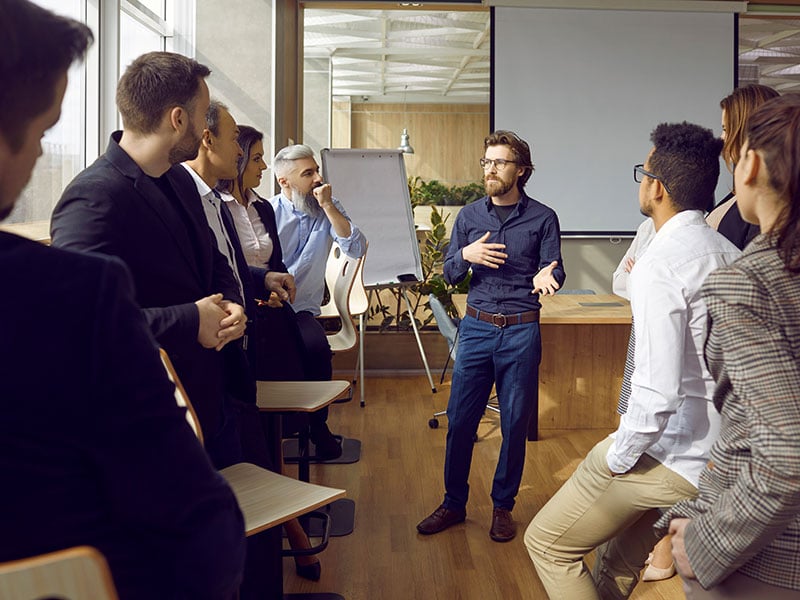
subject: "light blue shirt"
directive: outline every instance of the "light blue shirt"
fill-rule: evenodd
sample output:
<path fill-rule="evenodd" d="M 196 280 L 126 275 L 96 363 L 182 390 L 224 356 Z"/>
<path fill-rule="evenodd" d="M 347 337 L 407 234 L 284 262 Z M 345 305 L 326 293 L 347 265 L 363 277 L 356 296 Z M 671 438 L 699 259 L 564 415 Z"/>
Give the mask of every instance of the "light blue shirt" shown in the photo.
<path fill-rule="evenodd" d="M 292 308 L 297 312 L 307 311 L 318 317 L 324 294 L 326 265 L 332 242 L 335 240 L 345 254 L 354 258 L 362 257 L 366 250 L 366 238 L 357 226 L 350 222 L 351 234 L 347 237 L 338 236 L 323 210 L 315 218 L 296 210 L 292 202 L 281 193 L 269 200 L 274 209 L 278 233 L 285 264 L 295 279 L 296 295 Z M 339 200 L 333 199 L 334 206 L 350 221 Z"/>

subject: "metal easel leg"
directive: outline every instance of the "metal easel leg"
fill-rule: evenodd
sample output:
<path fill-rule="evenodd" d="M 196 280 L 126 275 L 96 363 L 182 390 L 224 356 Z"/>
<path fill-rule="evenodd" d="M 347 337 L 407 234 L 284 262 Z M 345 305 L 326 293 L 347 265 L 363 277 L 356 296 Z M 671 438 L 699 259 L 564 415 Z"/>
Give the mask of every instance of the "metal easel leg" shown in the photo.
<path fill-rule="evenodd" d="M 413 330 L 424 367 L 433 393 L 437 391 L 433 381 L 427 360 L 426 354 L 421 341 L 410 301 L 407 295 L 405 287 L 401 287 L 401 291 L 405 301 L 410 319 Z"/>

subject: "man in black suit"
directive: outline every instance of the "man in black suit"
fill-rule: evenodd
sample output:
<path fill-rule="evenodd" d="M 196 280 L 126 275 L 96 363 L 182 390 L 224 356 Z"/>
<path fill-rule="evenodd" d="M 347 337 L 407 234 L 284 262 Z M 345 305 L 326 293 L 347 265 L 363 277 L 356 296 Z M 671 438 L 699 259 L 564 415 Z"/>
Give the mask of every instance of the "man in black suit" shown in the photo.
<path fill-rule="evenodd" d="M 174 399 L 174 392 L 158 356 L 156 345 L 134 297 L 130 274 L 119 259 L 53 249 L 7 233 L 0 233 L 0 279 L 6 292 L 0 298 L 0 311 L 7 316 L 0 347 L 0 479 L 4 483 L 0 503 L 0 562 L 79 545 L 94 545 L 107 557 L 120 598 L 227 598 L 235 595 L 244 565 L 245 542 L 242 517 L 230 488 L 214 470 Z M 41 152 L 40 137 L 58 120 L 70 64 L 83 55 L 92 37 L 88 27 L 57 16 L 24 0 L 0 0 L 0 31 L 4 44 L 0 59 L 0 207 L 0 220 L 9 215 Z"/>
<path fill-rule="evenodd" d="M 218 469 L 249 457 L 240 440 L 241 407 L 255 402 L 255 386 L 246 375 L 248 366 L 238 339 L 243 335 L 246 323 L 239 286 L 225 258 L 216 249 L 191 178 L 178 163 L 196 157 L 210 97 L 205 81 L 210 69 L 189 58 L 166 52 L 154 52 L 138 57 L 125 71 L 117 87 L 117 105 L 123 119 L 123 131 L 113 133 L 105 154 L 72 181 L 54 210 L 50 227 L 54 246 L 121 257 L 133 274 L 138 299 L 158 343 L 168 351 L 196 409 L 206 437 L 206 448 Z"/>

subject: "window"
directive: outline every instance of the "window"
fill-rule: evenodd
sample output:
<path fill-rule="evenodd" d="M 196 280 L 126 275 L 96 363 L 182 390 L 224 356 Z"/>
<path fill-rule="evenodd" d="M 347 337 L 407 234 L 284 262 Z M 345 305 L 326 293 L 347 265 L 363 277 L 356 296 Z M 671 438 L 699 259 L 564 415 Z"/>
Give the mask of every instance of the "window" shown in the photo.
<path fill-rule="evenodd" d="M 92 29 L 95 39 L 86 61 L 71 68 L 60 121 L 46 134 L 42 142 L 43 153 L 28 184 L 7 223 L 39 223 L 46 229 L 51 213 L 63 190 L 74 177 L 105 148 L 108 134 L 120 125 L 115 106 L 115 89 L 119 75 L 134 58 L 145 52 L 165 49 L 191 55 L 194 45 L 195 0 L 31 0 L 37 4 L 56 13 L 87 23 Z M 104 27 L 102 38 L 97 32 Z M 119 9 L 118 20 L 113 9 Z M 101 15 L 101 8 L 108 10 Z"/>
<path fill-rule="evenodd" d="M 40 158 L 29 183 L 7 222 L 12 223 L 19 222 L 48 221 L 52 210 L 63 189 L 84 166 L 85 146 L 85 83 L 86 71 L 84 65 L 77 65 L 72 67 L 68 75 L 68 86 L 62 106 L 61 120 L 46 134 L 42 141 L 43 154 Z M 85 13 L 85 0 L 34 0 L 35 3 L 56 13 L 83 21 Z"/>

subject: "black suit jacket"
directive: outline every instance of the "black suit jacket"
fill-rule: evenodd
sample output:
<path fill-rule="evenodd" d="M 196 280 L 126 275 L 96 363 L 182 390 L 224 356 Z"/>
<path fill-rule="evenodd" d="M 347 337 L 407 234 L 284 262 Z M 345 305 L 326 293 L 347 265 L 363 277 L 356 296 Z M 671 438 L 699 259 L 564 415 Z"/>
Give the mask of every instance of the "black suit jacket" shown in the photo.
<path fill-rule="evenodd" d="M 269 294 L 263 283 L 266 272 L 273 271 L 286 273 L 288 270 L 282 260 L 282 251 L 278 234 L 274 210 L 268 202 L 260 198 L 253 203 L 266 230 L 273 242 L 273 251 L 266 266 L 247 265 L 235 224 L 227 202 L 222 202 L 222 220 L 235 254 L 246 299 L 247 312 L 251 317 L 248 327 L 248 354 L 253 374 L 257 380 L 305 380 L 309 377 L 306 369 L 307 357 L 295 313 L 287 301 L 279 308 L 257 305 L 255 298 L 268 298 Z M 241 266 L 246 265 L 249 273 Z"/>
<path fill-rule="evenodd" d="M 224 412 L 223 399 L 229 394 L 251 403 L 255 398 L 241 398 L 241 391 L 230 387 L 238 378 L 227 374 L 226 362 L 236 367 L 245 358 L 237 345 L 229 344 L 222 353 L 202 348 L 197 339 L 199 320 L 195 301 L 220 291 L 226 299 L 241 303 L 237 284 L 225 258 L 217 250 L 191 176 L 179 165 L 173 166 L 163 177 L 175 193 L 177 200 L 170 200 L 161 190 L 118 145 L 121 133 L 112 134 L 106 153 L 76 177 L 64 191 L 52 215 L 51 234 L 53 246 L 84 251 L 93 251 L 121 258 L 130 269 L 135 283 L 136 297 L 159 344 L 167 350 L 195 407 L 207 438 L 206 446 L 218 467 L 238 459 L 227 443 L 218 448 L 216 440 L 232 417 Z"/>
<path fill-rule="evenodd" d="M 219 598 L 237 587 L 244 562 L 245 543 L 243 522 L 234 495 L 213 468 L 174 400 L 174 388 L 167 378 L 153 339 L 134 299 L 130 275 L 118 259 L 58 250 L 0 232 L 0 280 L 9 292 L 0 296 L 0 311 L 7 316 L 0 346 L 0 479 L 0 562 L 81 544 L 96 546 L 107 558 L 121 598 Z"/>

